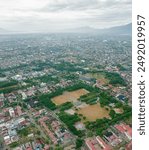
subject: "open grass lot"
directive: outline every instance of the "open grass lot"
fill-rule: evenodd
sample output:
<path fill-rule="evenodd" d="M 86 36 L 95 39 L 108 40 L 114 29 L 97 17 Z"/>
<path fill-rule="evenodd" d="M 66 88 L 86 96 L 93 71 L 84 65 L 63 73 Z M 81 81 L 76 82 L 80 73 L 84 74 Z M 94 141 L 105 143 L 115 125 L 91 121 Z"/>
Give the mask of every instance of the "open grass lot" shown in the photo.
<path fill-rule="evenodd" d="M 82 108 L 80 108 L 77 112 L 78 114 L 82 114 L 85 118 L 86 116 L 86 121 L 95 121 L 96 119 L 100 119 L 105 118 L 103 117 L 109 118 L 109 110 L 104 109 L 106 108 L 101 107 L 99 103 L 92 105 L 88 105 Z"/>
<path fill-rule="evenodd" d="M 71 92 L 67 92 L 67 91 L 62 94 L 62 95 L 57 96 L 53 98 L 52 97 L 52 102 L 56 104 L 56 105 L 60 105 L 67 102 L 76 102 L 78 98 L 79 100 L 80 96 L 84 95 L 90 92 L 84 89 L 78 89 L 80 90 L 76 90 Z"/>
<path fill-rule="evenodd" d="M 104 73 L 90 73 L 86 74 L 87 77 L 94 78 L 98 80 L 100 80 L 100 82 L 102 85 L 110 83 L 109 82 L 109 80 L 105 78 L 105 77 Z"/>

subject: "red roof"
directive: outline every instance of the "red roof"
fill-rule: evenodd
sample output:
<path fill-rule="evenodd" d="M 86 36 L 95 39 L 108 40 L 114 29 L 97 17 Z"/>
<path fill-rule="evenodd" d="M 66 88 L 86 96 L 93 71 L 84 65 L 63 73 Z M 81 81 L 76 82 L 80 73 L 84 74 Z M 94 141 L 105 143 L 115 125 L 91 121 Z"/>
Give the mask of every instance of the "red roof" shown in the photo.
<path fill-rule="evenodd" d="M 25 150 L 33 150 L 31 149 L 33 148 L 29 147 Z"/>
<path fill-rule="evenodd" d="M 110 146 L 103 141 L 101 137 L 97 136 L 96 138 L 98 142 L 103 148 L 103 150 L 111 150 Z"/>
<path fill-rule="evenodd" d="M 91 140 L 87 140 L 86 143 L 90 150 L 97 150 L 94 146 L 94 145 Z"/>
<path fill-rule="evenodd" d="M 125 132 L 130 136 L 132 137 L 132 129 L 129 125 L 123 124 L 119 124 L 121 125 L 115 125 L 115 128 L 121 132 L 121 133 L 125 133 Z"/>
<path fill-rule="evenodd" d="M 126 150 L 132 150 L 132 141 L 129 141 L 131 142 L 126 145 Z"/>
<path fill-rule="evenodd" d="M 116 125 L 116 127 L 115 125 L 116 129 L 123 133 L 125 132 L 125 129 L 120 125 Z"/>

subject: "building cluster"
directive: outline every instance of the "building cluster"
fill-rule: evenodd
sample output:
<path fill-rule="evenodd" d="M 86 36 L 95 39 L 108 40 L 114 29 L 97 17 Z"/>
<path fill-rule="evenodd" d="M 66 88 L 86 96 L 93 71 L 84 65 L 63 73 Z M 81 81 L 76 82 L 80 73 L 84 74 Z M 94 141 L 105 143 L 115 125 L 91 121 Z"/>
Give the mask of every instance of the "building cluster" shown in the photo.
<path fill-rule="evenodd" d="M 130 63 L 131 65 L 131 38 L 129 37 L 118 37 L 120 38 L 114 37 L 105 37 L 105 39 L 102 37 L 98 36 L 78 35 L 74 34 L 68 35 L 63 34 L 61 35 L 54 34 L 52 35 L 41 35 L 38 37 L 36 36 L 22 37 L 15 39 L 14 39 L 12 43 L 8 43 L 7 40 L 3 40 L 1 45 L 0 56 L 4 56 L 2 57 L 4 58 L 0 59 L 0 63 L 2 68 L 15 67 L 19 67 L 17 66 L 22 65 L 24 68 L 26 64 L 27 65 L 31 64 L 32 62 L 41 61 L 45 62 L 47 60 L 51 60 L 52 62 L 56 62 L 59 60 L 64 60 L 70 62 L 74 62 L 78 63 L 78 62 L 83 60 L 83 62 L 98 65 L 98 64 L 102 65 L 123 63 Z M 9 56 L 10 52 L 12 57 Z M 78 59 L 81 57 L 81 60 Z"/>
<path fill-rule="evenodd" d="M 15 148 L 12 149 L 14 150 L 50 150 L 50 145 L 43 143 L 43 141 L 41 140 L 37 140 L 35 141 L 29 142 L 22 144 L 19 146 Z M 42 146 L 43 144 L 44 146 L 45 147 Z"/>
<path fill-rule="evenodd" d="M 73 140 L 72 142 L 73 137 L 69 132 L 57 119 L 53 118 L 53 116 L 51 115 L 47 115 L 49 116 L 45 116 L 41 118 L 38 120 L 41 127 L 44 128 L 44 131 L 52 141 L 52 142 L 55 146 L 57 144 L 66 145 L 70 145 L 72 143 L 73 145 Z"/>
<path fill-rule="evenodd" d="M 22 35 L 13 39 L 8 36 L 9 40 L 5 40 L 7 37 L 1 39 L 0 55 L 3 59 L 0 59 L 0 150 L 1 150 L 1 143 L 4 143 L 5 149 L 16 150 L 48 150 L 56 149 L 57 146 L 61 146 L 65 150 L 75 150 L 79 140 L 84 140 L 80 150 L 113 150 L 113 148 L 119 148 L 120 145 L 126 145 L 125 150 L 131 150 L 132 132 L 131 127 L 122 122 L 107 129 L 102 136 L 96 136 L 88 137 L 88 130 L 85 122 L 82 121 L 83 117 L 74 123 L 74 126 L 78 133 L 85 132 L 83 139 L 76 135 L 72 134 L 68 126 L 62 122 L 56 114 L 60 113 L 61 106 L 55 106 L 56 110 L 50 110 L 46 108 L 45 104 L 41 105 L 40 96 L 48 94 L 52 94 L 58 92 L 74 85 L 78 85 L 80 83 L 84 83 L 92 88 L 96 87 L 104 91 L 110 91 L 111 95 L 124 104 L 129 99 L 129 105 L 131 105 L 131 39 L 128 37 L 106 37 L 72 34 L 53 34 L 49 35 L 27 35 L 29 36 Z M 112 72 L 116 72 L 128 83 L 128 87 L 117 86 L 113 86 L 103 80 L 88 76 L 94 72 L 101 72 L 99 71 Z M 75 115 L 76 109 L 87 106 L 86 102 L 77 100 L 72 102 L 72 107 L 63 111 L 68 115 Z M 121 64 L 127 69 L 125 71 L 121 71 L 116 65 Z M 116 112 L 114 104 L 110 102 L 109 106 Z M 97 96 L 94 102 L 100 102 L 100 97 Z"/>
<path fill-rule="evenodd" d="M 103 134 L 102 139 L 100 136 L 92 137 L 85 139 L 86 150 L 113 150 L 115 148 L 119 148 L 120 150 L 121 146 L 120 145 L 125 142 L 127 143 L 125 147 L 122 148 L 126 150 L 131 150 L 132 142 L 132 128 L 130 126 L 123 123 L 119 123 L 121 124 L 115 124 L 117 125 L 110 127 L 112 128 L 107 129 L 105 133 Z"/>
<path fill-rule="evenodd" d="M 18 130 L 19 130 L 25 127 L 26 125 L 27 127 L 30 123 L 28 120 L 23 117 L 19 117 L 21 118 L 13 119 L 12 119 L 6 122 L 1 123 L 0 126 L 0 135 L 3 137 L 5 145 L 8 145 L 14 142 L 19 141 L 19 137 L 17 131 Z"/>
<path fill-rule="evenodd" d="M 54 85 L 48 85 L 45 83 L 41 83 L 40 86 L 35 86 L 29 87 L 25 89 L 21 90 L 18 90 L 17 94 L 20 94 L 23 100 L 27 99 L 27 98 L 35 96 L 37 93 L 43 94 L 50 93 L 56 91 L 56 89 L 60 88 L 64 88 L 68 86 L 73 85 L 72 81 L 70 80 L 63 80 L 58 83 Z"/>

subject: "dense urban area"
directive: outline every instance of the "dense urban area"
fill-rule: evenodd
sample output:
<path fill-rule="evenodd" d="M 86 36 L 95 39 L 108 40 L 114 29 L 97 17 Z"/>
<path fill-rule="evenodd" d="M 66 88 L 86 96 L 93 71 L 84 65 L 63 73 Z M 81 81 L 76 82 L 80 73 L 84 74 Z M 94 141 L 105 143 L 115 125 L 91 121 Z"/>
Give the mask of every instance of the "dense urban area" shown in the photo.
<path fill-rule="evenodd" d="M 55 34 L 31 34 L 9 35 L 0 35 L 0 150 L 131 150 L 132 136 L 132 111 L 131 106 L 132 102 L 131 95 L 131 54 L 132 50 L 131 43 L 131 36 L 123 35 L 111 36 L 92 34 L 59 33 Z"/>

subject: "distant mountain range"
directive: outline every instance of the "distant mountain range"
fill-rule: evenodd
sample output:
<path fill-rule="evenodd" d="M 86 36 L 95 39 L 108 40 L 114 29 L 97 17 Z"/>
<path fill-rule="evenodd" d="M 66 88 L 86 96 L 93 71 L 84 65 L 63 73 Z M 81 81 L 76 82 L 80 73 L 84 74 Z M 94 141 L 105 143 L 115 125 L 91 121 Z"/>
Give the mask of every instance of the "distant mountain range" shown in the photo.
<path fill-rule="evenodd" d="M 131 35 L 132 33 L 132 23 L 129 24 L 120 26 L 119 26 L 108 28 L 101 29 L 97 29 L 89 27 L 84 27 L 72 29 L 68 30 L 68 32 L 79 33 L 87 33 L 102 34 L 107 34 L 122 35 Z"/>
<path fill-rule="evenodd" d="M 61 32 L 63 33 L 86 33 L 101 34 L 110 35 L 108 34 L 113 35 L 131 35 L 132 33 L 132 23 L 129 24 L 120 26 L 118 26 L 109 28 L 99 29 L 88 27 L 84 27 L 69 29 L 66 31 Z M 20 32 L 16 32 L 8 31 L 2 28 L 0 28 L 0 34 L 9 34 L 22 33 Z"/>
<path fill-rule="evenodd" d="M 118 26 L 107 29 L 103 29 L 103 32 L 109 34 L 109 33 L 116 34 L 127 35 L 131 35 L 132 33 L 132 23 L 129 24 L 121 26 Z"/>

